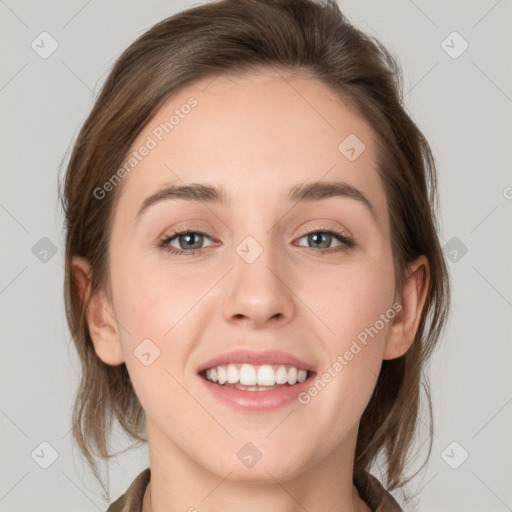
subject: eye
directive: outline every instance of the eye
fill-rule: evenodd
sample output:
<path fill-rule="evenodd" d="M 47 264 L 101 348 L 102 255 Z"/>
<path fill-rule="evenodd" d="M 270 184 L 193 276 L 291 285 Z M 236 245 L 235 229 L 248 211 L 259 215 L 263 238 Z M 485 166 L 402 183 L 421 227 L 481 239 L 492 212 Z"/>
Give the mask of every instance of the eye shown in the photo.
<path fill-rule="evenodd" d="M 204 248 L 203 245 L 205 238 L 211 240 L 211 238 L 205 233 L 188 229 L 181 229 L 161 239 L 157 247 L 165 250 L 169 253 L 177 255 L 193 255 Z M 306 234 L 299 238 L 299 240 L 306 239 L 306 244 L 312 244 L 313 253 L 323 255 L 321 254 L 348 250 L 356 244 L 343 233 L 335 230 L 316 230 Z M 332 247 L 331 244 L 337 241 L 338 245 Z"/>
<path fill-rule="evenodd" d="M 311 244 L 320 250 L 314 252 L 332 252 L 346 250 L 351 248 L 355 245 L 354 242 L 343 233 L 335 230 L 317 230 L 306 234 L 298 240 L 306 239 L 306 243 Z M 331 243 L 337 241 L 340 243 L 336 246 L 332 248 Z M 328 251 L 328 249 L 333 249 L 332 251 Z"/>
<path fill-rule="evenodd" d="M 201 250 L 205 238 L 211 238 L 203 232 L 187 230 L 180 230 L 182 231 L 177 231 L 166 237 L 160 240 L 158 247 L 166 250 L 172 254 L 182 254 L 193 255 L 197 250 Z M 178 245 L 178 247 L 172 246 L 173 243 Z"/>

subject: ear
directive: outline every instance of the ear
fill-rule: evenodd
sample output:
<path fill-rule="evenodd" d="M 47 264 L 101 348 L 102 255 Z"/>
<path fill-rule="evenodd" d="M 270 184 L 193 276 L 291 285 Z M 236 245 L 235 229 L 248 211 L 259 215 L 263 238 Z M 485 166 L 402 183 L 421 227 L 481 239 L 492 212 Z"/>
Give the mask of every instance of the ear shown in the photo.
<path fill-rule="evenodd" d="M 430 272 L 428 260 L 423 254 L 410 264 L 407 278 L 401 291 L 400 303 L 402 307 L 397 316 L 393 319 L 387 339 L 383 359 L 393 359 L 404 355 L 413 343 L 417 330 L 427 295 L 430 279 Z"/>
<path fill-rule="evenodd" d="M 75 280 L 81 301 L 86 303 L 86 319 L 91 337 L 95 348 L 96 353 L 101 360 L 107 364 L 115 366 L 124 362 L 124 356 L 120 340 L 119 332 L 114 314 L 113 308 L 107 298 L 106 294 L 103 290 L 93 292 L 91 282 L 92 272 L 89 263 L 83 258 L 78 256 L 74 256 L 71 263 L 73 276 Z"/>

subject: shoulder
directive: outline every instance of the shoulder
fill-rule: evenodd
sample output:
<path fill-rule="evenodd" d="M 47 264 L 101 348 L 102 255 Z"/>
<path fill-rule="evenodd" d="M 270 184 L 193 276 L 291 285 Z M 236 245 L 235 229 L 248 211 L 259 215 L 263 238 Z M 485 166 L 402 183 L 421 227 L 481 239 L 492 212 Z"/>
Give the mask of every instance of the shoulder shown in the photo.
<path fill-rule="evenodd" d="M 147 468 L 139 474 L 130 485 L 126 492 L 110 505 L 106 512 L 141 512 L 142 510 L 143 499 L 145 491 L 150 480 L 150 468 Z"/>

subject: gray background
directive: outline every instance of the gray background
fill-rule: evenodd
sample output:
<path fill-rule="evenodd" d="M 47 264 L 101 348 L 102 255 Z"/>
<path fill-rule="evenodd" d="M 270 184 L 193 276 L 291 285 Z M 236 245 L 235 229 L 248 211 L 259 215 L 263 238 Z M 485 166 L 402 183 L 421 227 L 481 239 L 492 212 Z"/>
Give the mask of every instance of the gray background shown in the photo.
<path fill-rule="evenodd" d="M 433 358 L 430 370 L 435 423 L 434 448 L 428 465 L 406 489 L 417 497 L 405 510 L 432 511 L 512 511 L 511 461 L 512 389 L 511 383 L 512 241 L 511 106 L 511 1 L 340 1 L 340 6 L 353 22 L 385 43 L 399 58 L 404 70 L 407 108 L 429 140 L 439 168 L 441 196 L 441 242 L 446 248 L 453 284 L 453 312 L 444 340 Z M 72 400 L 80 368 L 65 323 L 62 297 L 63 241 L 62 218 L 57 198 L 57 172 L 90 108 L 108 71 L 121 51 L 153 24 L 193 3 L 182 1 L 30 1 L 0 0 L 1 67 L 0 100 L 2 114 L 0 219 L 2 230 L 0 293 L 1 312 L 0 423 L 1 432 L 0 511 L 105 511 L 108 505 L 69 435 Z M 111 499 L 115 499 L 148 464 L 145 446 L 114 457 L 111 464 Z M 59 43 L 56 51 L 44 60 L 30 45 L 45 30 Z M 464 41 L 451 33 L 456 30 L 470 46 L 459 56 Z M 127 439 L 117 435 L 119 449 L 129 446 Z M 52 463 L 52 448 L 58 456 Z"/>

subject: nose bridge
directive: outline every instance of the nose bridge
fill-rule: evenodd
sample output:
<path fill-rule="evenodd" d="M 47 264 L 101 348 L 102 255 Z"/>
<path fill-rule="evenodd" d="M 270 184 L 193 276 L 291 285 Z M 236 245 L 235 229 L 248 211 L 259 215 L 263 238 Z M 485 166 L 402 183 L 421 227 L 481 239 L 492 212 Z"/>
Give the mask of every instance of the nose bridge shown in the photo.
<path fill-rule="evenodd" d="M 246 236 L 235 248 L 234 266 L 231 279 L 232 283 L 224 305 L 224 312 L 228 320 L 232 318 L 246 317 L 254 323 L 260 325 L 271 319 L 278 318 L 282 321 L 289 320 L 293 313 L 294 307 L 292 294 L 287 284 L 288 280 L 284 270 L 286 266 L 285 258 L 281 256 L 272 230 L 260 223 L 259 228 L 255 234 Z"/>

